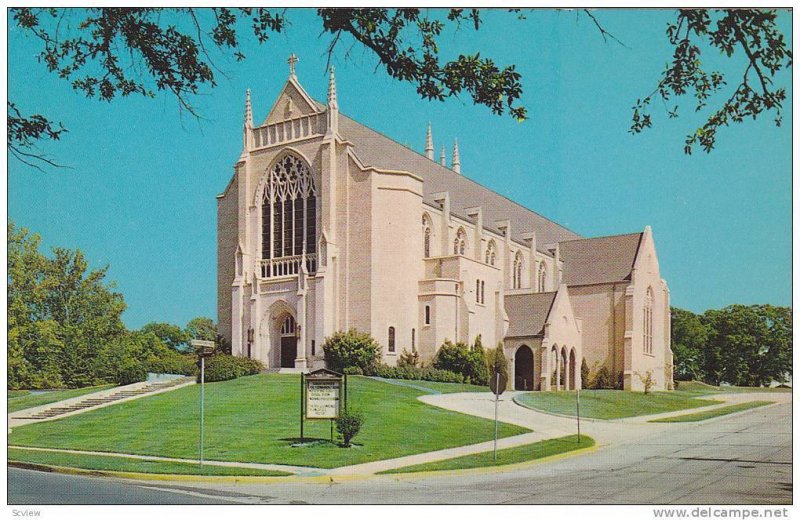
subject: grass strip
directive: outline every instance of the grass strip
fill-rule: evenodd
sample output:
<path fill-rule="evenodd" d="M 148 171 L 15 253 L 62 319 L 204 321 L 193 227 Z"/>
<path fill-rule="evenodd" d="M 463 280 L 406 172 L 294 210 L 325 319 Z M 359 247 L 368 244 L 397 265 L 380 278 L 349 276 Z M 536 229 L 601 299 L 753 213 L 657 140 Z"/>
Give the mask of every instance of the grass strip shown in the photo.
<path fill-rule="evenodd" d="M 579 444 L 577 435 L 570 435 L 565 437 L 550 439 L 516 447 L 497 450 L 497 460 L 495 461 L 492 451 L 470 455 L 439 461 L 421 464 L 381 472 L 378 474 L 388 474 L 407 473 L 427 471 L 438 471 L 500 466 L 530 461 L 594 446 L 595 442 L 592 438 L 581 434 Z"/>
<path fill-rule="evenodd" d="M 711 405 L 721 402 L 707 399 L 699 399 L 692 395 L 683 395 L 672 392 L 657 392 L 645 393 L 614 390 L 580 390 L 580 411 L 582 417 L 602 419 L 614 419 L 656 414 Z M 576 396 L 574 391 L 563 392 L 531 392 L 518 396 L 515 400 L 521 405 L 537 410 L 561 415 L 572 416 L 576 415 Z"/>
<path fill-rule="evenodd" d="M 125 457 L 100 455 L 90 455 L 39 451 L 8 448 L 8 461 L 21 462 L 53 466 L 106 471 L 185 475 L 244 476 L 287 476 L 291 473 L 279 471 L 237 467 L 217 466 L 205 464 L 201 473 L 199 464 L 167 461 L 151 461 Z"/>
<path fill-rule="evenodd" d="M 105 385 L 65 390 L 48 391 L 41 393 L 31 393 L 11 398 L 13 392 L 9 391 L 8 412 L 9 413 L 44 405 L 112 388 L 116 385 Z"/>
<path fill-rule="evenodd" d="M 745 410 L 767 405 L 774 403 L 771 401 L 752 401 L 723 407 L 712 410 L 705 411 L 653 420 L 649 421 L 655 423 L 696 422 L 730 414 Z"/>

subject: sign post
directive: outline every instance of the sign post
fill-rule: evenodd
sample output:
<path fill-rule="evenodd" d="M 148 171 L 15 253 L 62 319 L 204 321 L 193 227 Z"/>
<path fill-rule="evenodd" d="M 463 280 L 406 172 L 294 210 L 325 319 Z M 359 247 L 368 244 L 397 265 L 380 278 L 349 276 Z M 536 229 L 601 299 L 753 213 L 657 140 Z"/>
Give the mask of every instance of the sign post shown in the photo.
<path fill-rule="evenodd" d="M 331 442 L 333 442 L 334 420 L 339 417 L 343 400 L 345 409 L 347 405 L 346 386 L 346 381 L 341 374 L 325 369 L 319 369 L 306 374 L 301 374 L 301 415 L 300 419 L 301 437 L 301 442 L 304 442 L 304 420 L 330 420 L 330 430 Z M 343 378 L 345 383 L 345 391 L 343 396 L 342 389 Z"/>
<path fill-rule="evenodd" d="M 204 384 L 205 358 L 211 355 L 215 348 L 215 342 L 203 340 L 192 340 L 191 343 L 200 359 L 200 377 L 201 381 L 200 404 L 200 422 L 199 445 L 199 465 L 201 474 L 203 469 L 204 433 Z"/>
<path fill-rule="evenodd" d="M 507 385 L 507 376 L 500 371 L 501 367 L 499 363 L 496 363 L 494 369 L 495 369 L 495 373 L 494 377 L 490 377 L 489 386 L 491 390 L 495 395 L 495 426 L 494 447 L 493 460 L 496 462 L 498 435 L 499 428 L 498 415 L 498 411 L 499 395 L 503 393 Z"/>
<path fill-rule="evenodd" d="M 580 388 L 576 389 L 576 412 L 577 422 L 578 444 L 580 444 Z"/>

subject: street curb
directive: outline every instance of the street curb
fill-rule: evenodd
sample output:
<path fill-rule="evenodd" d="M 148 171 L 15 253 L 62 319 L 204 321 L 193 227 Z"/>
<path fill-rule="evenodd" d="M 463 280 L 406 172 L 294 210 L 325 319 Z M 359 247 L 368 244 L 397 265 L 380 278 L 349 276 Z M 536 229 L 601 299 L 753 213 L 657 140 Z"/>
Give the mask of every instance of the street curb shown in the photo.
<path fill-rule="evenodd" d="M 502 473 L 580 455 L 588 454 L 598 450 L 605 445 L 596 445 L 590 447 L 529 461 L 499 466 L 472 468 L 456 470 L 429 471 L 389 474 L 330 475 L 308 476 L 295 475 L 279 476 L 234 476 L 155 474 L 150 473 L 124 472 L 67 467 L 17 461 L 7 461 L 8 466 L 23 469 L 71 475 L 122 478 L 134 480 L 152 481 L 242 483 L 327 483 L 362 480 L 373 478 L 387 478 L 400 479 L 436 476 L 451 476 Z"/>

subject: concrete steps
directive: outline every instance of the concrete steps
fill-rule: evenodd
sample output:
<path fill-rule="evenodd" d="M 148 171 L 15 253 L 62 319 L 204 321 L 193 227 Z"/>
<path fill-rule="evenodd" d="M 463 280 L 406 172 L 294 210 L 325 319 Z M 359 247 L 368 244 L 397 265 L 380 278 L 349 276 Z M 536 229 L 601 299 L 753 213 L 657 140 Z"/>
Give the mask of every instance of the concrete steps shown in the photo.
<path fill-rule="evenodd" d="M 24 410 L 12 417 L 13 419 L 32 420 L 39 420 L 48 419 L 73 412 L 103 405 L 128 398 L 140 396 L 187 383 L 195 379 L 191 377 L 183 377 L 174 379 L 147 383 L 143 386 L 130 388 L 135 385 L 127 385 L 98 397 L 90 395 L 83 399 L 77 401 L 73 401 L 66 405 L 55 404 L 49 408 L 39 409 L 32 413 L 26 414 Z"/>

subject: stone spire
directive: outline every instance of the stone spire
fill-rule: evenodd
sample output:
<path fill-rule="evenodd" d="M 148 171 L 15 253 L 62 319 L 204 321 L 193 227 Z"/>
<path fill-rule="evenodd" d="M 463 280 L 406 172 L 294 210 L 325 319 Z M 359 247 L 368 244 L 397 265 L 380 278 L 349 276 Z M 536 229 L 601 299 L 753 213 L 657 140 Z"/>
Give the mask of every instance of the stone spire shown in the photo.
<path fill-rule="evenodd" d="M 327 130 L 326 135 L 336 135 L 338 132 L 338 104 L 335 80 L 335 71 L 333 66 L 331 66 L 329 81 L 327 104 Z"/>
<path fill-rule="evenodd" d="M 457 173 L 461 173 L 460 166 L 460 159 L 457 138 L 454 143 L 454 146 L 452 162 L 452 170 Z"/>
<path fill-rule="evenodd" d="M 246 89 L 246 93 L 244 119 L 243 132 L 243 147 L 241 157 L 245 157 L 250 149 L 250 137 L 253 127 L 253 119 L 250 89 Z"/>
<path fill-rule="evenodd" d="M 446 154 L 445 147 L 446 146 L 442 145 L 440 156 L 440 161 L 441 165 L 446 167 Z"/>
<path fill-rule="evenodd" d="M 251 93 L 250 89 L 246 89 L 245 112 L 244 116 L 245 118 L 245 126 L 252 128 L 253 126 L 253 119 L 251 99 Z"/>
<path fill-rule="evenodd" d="M 335 70 L 334 66 L 331 66 L 329 81 L 327 102 L 329 107 L 334 107 L 338 110 L 338 105 L 336 88 L 335 79 Z"/>
<path fill-rule="evenodd" d="M 429 121 L 428 123 L 425 150 L 427 158 L 434 161 L 434 151 L 432 135 L 431 123 Z"/>

